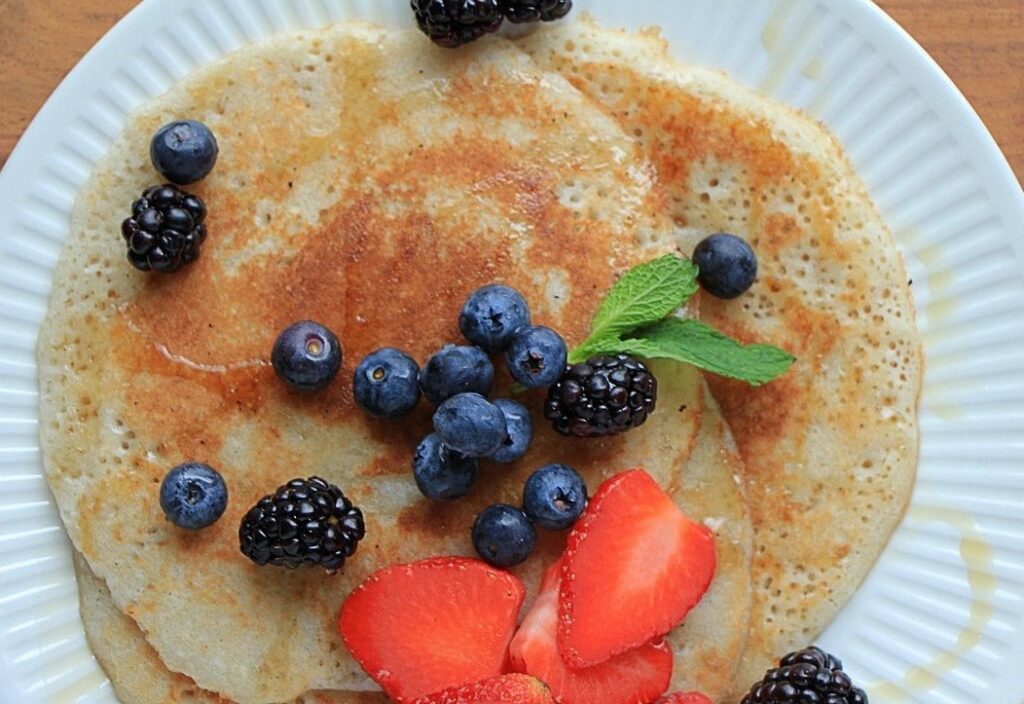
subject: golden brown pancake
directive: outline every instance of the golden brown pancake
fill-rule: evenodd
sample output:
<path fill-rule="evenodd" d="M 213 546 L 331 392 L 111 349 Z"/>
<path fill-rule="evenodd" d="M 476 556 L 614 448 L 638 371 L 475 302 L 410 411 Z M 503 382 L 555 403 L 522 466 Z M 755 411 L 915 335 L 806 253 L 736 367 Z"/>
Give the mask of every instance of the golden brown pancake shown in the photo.
<path fill-rule="evenodd" d="M 93 574 L 86 561 L 76 552 L 75 569 L 79 590 L 81 613 L 88 641 L 97 659 L 108 675 L 118 698 L 124 704 L 232 704 L 218 695 L 201 689 L 188 677 L 167 670 L 134 621 L 116 608 L 105 583 Z M 310 692 L 295 699 L 288 704 L 385 704 L 388 700 L 383 694 L 346 692 Z"/>
<path fill-rule="evenodd" d="M 541 31 L 518 42 L 543 67 L 562 73 L 615 117 L 652 159 L 678 229 L 680 249 L 687 254 L 702 237 L 725 230 L 747 237 L 759 256 L 760 270 L 756 286 L 736 301 L 701 298 L 701 318 L 743 341 L 771 342 L 792 352 L 799 360 L 786 376 L 759 389 L 713 377 L 708 379 L 746 462 L 745 488 L 755 532 L 752 577 L 755 585 L 750 644 L 737 680 L 737 691 L 745 690 L 777 656 L 806 645 L 823 629 L 863 581 L 903 514 L 914 482 L 918 448 L 917 409 L 923 358 L 905 270 L 892 236 L 836 141 L 814 120 L 740 86 L 721 73 L 680 65 L 669 58 L 666 43 L 652 31 L 637 36 L 601 28 L 585 19 Z"/>
<path fill-rule="evenodd" d="M 421 361 L 444 343 L 458 341 L 457 315 L 465 296 L 482 284 L 499 281 L 518 287 L 531 303 L 536 322 L 553 326 L 573 344 L 583 338 L 600 298 L 624 269 L 673 249 L 672 229 L 644 154 L 613 120 L 558 75 L 544 73 L 510 43 L 495 39 L 459 52 L 438 51 L 419 35 L 348 24 L 256 44 L 198 71 L 133 116 L 78 198 L 39 344 L 42 444 L 47 475 L 70 536 L 121 611 L 133 619 L 168 669 L 186 675 L 202 688 L 243 704 L 286 701 L 310 690 L 374 690 L 374 686 L 345 650 L 334 626 L 339 607 L 353 587 L 382 566 L 437 555 L 472 554 L 468 531 L 477 512 L 495 501 L 518 503 L 527 474 L 546 462 L 565 461 L 580 469 L 591 487 L 620 470 L 643 465 L 667 488 L 675 482 L 701 428 L 701 380 L 695 370 L 670 363 L 660 371 L 662 411 L 629 435 L 602 441 L 568 441 L 554 434 L 540 419 L 541 394 L 529 395 L 538 430 L 529 458 L 513 466 L 486 466 L 472 496 L 448 506 L 423 500 L 409 474 L 413 447 L 430 430 L 427 404 L 400 424 L 370 420 L 352 404 L 351 370 L 370 350 L 387 345 L 404 348 Z M 217 169 L 195 189 L 209 205 L 209 238 L 199 261 L 172 276 L 143 275 L 128 266 L 118 226 L 133 199 L 156 180 L 147 160 L 149 136 L 163 123 L 178 116 L 199 119 L 213 127 L 222 148 Z M 367 536 L 341 574 L 256 567 L 238 552 L 239 519 L 258 499 L 291 478 L 315 474 L 338 484 L 367 515 Z M 721 520 L 720 572 L 708 600 L 716 612 L 691 615 L 695 636 L 683 642 L 678 672 L 694 681 L 715 678 L 742 646 L 749 590 L 743 512 L 737 487 L 724 469 L 702 486 L 683 485 L 692 518 Z M 277 331 L 299 319 L 315 319 L 338 333 L 346 353 L 339 381 L 322 393 L 306 395 L 286 390 L 267 363 Z M 198 534 L 179 530 L 164 519 L 158 504 L 158 485 L 170 467 L 187 460 L 208 461 L 225 475 L 231 499 L 220 522 Z M 562 547 L 563 535 L 544 535 L 538 555 L 521 571 L 529 584 Z"/>
<path fill-rule="evenodd" d="M 729 690 L 744 644 L 749 622 L 749 610 L 735 607 L 749 602 L 750 525 L 732 480 L 743 472 L 736 447 L 713 399 L 704 390 L 701 426 L 690 458 L 669 488 L 683 509 L 696 516 L 716 508 L 720 515 L 710 515 L 705 519 L 716 534 L 718 569 L 715 581 L 699 606 L 669 639 L 676 655 L 671 690 L 705 692 L 716 698 Z M 76 553 L 75 560 L 84 625 L 90 646 L 110 678 L 122 704 L 229 704 L 227 699 L 201 689 L 187 676 L 169 671 L 132 620 L 117 609 L 104 582 L 94 575 L 85 560 Z M 297 704 L 376 704 L 387 701 L 383 694 L 346 692 L 310 692 L 293 701 Z M 722 633 L 737 636 L 723 638 Z M 717 649 L 708 644 L 721 644 Z"/>

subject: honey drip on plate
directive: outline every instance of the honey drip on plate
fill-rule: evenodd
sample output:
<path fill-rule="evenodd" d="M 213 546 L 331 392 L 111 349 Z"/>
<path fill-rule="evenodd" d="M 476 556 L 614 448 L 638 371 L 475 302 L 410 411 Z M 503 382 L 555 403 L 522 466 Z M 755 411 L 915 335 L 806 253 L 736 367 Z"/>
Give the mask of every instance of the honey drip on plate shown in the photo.
<path fill-rule="evenodd" d="M 762 43 L 769 57 L 769 68 L 759 87 L 764 93 L 771 93 L 778 89 L 786 78 L 796 59 L 797 55 L 803 47 L 803 43 L 799 41 L 793 41 L 783 44 L 783 31 L 797 9 L 799 3 L 791 2 L 780 2 L 777 8 L 768 19 L 761 35 Z"/>
<path fill-rule="evenodd" d="M 968 514 L 954 509 L 922 506 L 912 508 L 909 517 L 924 522 L 943 522 L 953 527 L 961 533 L 959 552 L 965 566 L 967 579 L 972 591 L 972 599 L 968 621 L 959 634 L 955 646 L 937 653 L 925 664 L 912 667 L 900 681 L 879 682 L 869 687 L 871 697 L 887 703 L 909 702 L 910 692 L 931 690 L 942 681 L 944 675 L 953 670 L 964 656 L 980 644 L 983 633 L 994 613 L 992 598 L 998 586 L 998 581 L 993 573 L 993 547 L 981 537 L 973 518 Z"/>

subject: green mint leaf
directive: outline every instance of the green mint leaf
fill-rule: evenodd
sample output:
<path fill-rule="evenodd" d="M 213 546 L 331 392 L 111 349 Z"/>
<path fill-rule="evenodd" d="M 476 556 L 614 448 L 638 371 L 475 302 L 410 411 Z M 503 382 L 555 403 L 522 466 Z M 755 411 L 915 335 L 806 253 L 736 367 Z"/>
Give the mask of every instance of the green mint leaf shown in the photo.
<path fill-rule="evenodd" d="M 760 344 L 744 345 L 698 320 L 669 318 L 637 331 L 626 339 L 601 341 L 595 354 L 625 353 L 652 359 L 670 359 L 690 364 L 701 369 L 758 386 L 776 379 L 787 371 L 796 359 L 790 353 L 771 345 Z"/>
<path fill-rule="evenodd" d="M 678 308 L 697 291 L 697 267 L 688 259 L 675 255 L 667 255 L 631 269 L 615 284 L 602 303 L 593 321 L 590 335 L 572 357 L 576 358 L 601 340 L 618 338 L 638 328 L 661 320 Z"/>

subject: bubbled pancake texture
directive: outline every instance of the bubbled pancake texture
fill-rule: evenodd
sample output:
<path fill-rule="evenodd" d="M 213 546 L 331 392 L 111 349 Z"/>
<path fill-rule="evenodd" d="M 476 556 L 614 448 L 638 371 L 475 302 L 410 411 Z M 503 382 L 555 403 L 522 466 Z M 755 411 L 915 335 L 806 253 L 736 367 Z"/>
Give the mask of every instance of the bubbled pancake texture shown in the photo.
<path fill-rule="evenodd" d="M 90 646 L 110 679 L 119 700 L 125 704 L 231 704 L 216 694 L 198 688 L 194 682 L 184 675 L 173 673 L 167 669 L 133 620 L 117 609 L 105 584 L 92 572 L 84 558 L 75 553 L 75 566 L 80 598 L 81 614 Z M 310 692 L 293 700 L 288 704 L 386 704 L 387 698 L 377 693 L 333 692 Z"/>
<path fill-rule="evenodd" d="M 903 514 L 913 486 L 918 452 L 917 408 L 923 363 L 906 273 L 893 239 L 835 140 L 813 120 L 735 84 L 720 73 L 679 65 L 668 58 L 665 43 L 655 34 L 628 35 L 581 21 L 527 36 L 519 45 L 544 67 L 558 71 L 601 103 L 649 154 L 665 190 L 684 253 L 705 235 L 724 230 L 747 236 L 760 258 L 760 274 L 754 287 L 737 301 L 725 302 L 706 296 L 701 300 L 701 318 L 740 339 L 773 342 L 799 357 L 789 375 L 758 390 L 713 377 L 710 382 L 746 463 L 745 488 L 755 533 L 752 578 L 755 586 L 750 644 L 737 678 L 736 692 L 745 690 L 778 655 L 804 646 L 824 628 L 862 582 Z"/>
<path fill-rule="evenodd" d="M 390 424 L 369 419 L 353 405 L 349 380 L 356 362 L 378 346 L 404 347 L 421 362 L 442 343 L 458 341 L 457 312 L 468 293 L 485 282 L 502 281 L 523 290 L 538 322 L 553 326 L 573 342 L 581 341 L 600 297 L 622 270 L 674 248 L 673 230 L 646 157 L 615 121 L 558 75 L 544 73 L 510 43 L 493 38 L 456 53 L 435 49 L 419 35 L 346 23 L 253 45 L 198 71 L 134 114 L 79 196 L 39 343 L 41 441 L 46 474 L 71 538 L 120 611 L 131 617 L 169 670 L 187 675 L 197 686 L 243 704 L 289 701 L 309 690 L 375 690 L 341 643 L 335 625 L 339 607 L 352 588 L 381 566 L 436 555 L 473 554 L 468 531 L 477 512 L 497 500 L 517 504 L 528 472 L 546 462 L 565 461 L 579 468 L 592 488 L 620 469 L 645 465 L 664 487 L 674 482 L 701 429 L 701 378 L 690 368 L 676 366 L 660 395 L 664 409 L 641 429 L 623 437 L 571 444 L 540 423 L 533 449 L 524 463 L 485 470 L 471 497 L 444 507 L 423 500 L 410 477 L 411 452 L 431 426 L 426 403 L 407 421 Z M 209 236 L 200 260 L 174 277 L 145 276 L 127 264 L 118 225 L 141 190 L 157 180 L 147 160 L 149 137 L 160 124 L 180 116 L 201 119 L 217 133 L 222 153 L 214 173 L 194 189 L 209 204 Z M 292 477 L 314 474 L 338 484 L 367 515 L 367 536 L 341 574 L 257 567 L 238 554 L 237 526 L 250 505 Z M 338 333 L 346 354 L 339 380 L 321 394 L 292 393 L 274 377 L 267 360 L 276 332 L 298 319 L 315 319 Z M 680 671 L 695 679 L 735 658 L 746 631 L 733 628 L 749 607 L 745 544 L 738 538 L 722 541 L 723 561 L 737 570 L 717 581 L 720 628 L 705 614 L 701 636 L 682 645 Z M 158 486 L 169 467 L 186 460 L 208 461 L 223 473 L 231 496 L 225 516 L 209 530 L 186 534 L 165 521 L 158 504 Z M 744 519 L 738 488 L 723 471 L 707 482 L 706 498 L 687 496 L 694 519 L 721 519 L 739 537 Z M 562 547 L 563 536 L 543 535 L 539 555 L 521 571 L 530 586 Z M 543 394 L 528 397 L 536 413 Z"/>
<path fill-rule="evenodd" d="M 714 698 L 727 692 L 744 647 L 749 618 L 750 583 L 748 579 L 752 530 L 735 483 L 744 470 L 733 439 L 705 385 L 699 398 L 692 399 L 700 413 L 700 429 L 687 462 L 667 489 L 690 516 L 703 516 L 716 535 L 717 575 L 708 592 L 683 625 L 668 637 L 675 655 L 672 690 L 709 692 Z M 187 676 L 169 671 L 133 620 L 116 608 L 105 584 L 92 572 L 84 558 L 75 553 L 75 564 L 81 600 L 81 614 L 90 646 L 112 682 L 122 704 L 229 704 L 224 698 L 201 689 Z M 381 704 L 387 700 L 381 693 L 310 692 L 294 700 L 295 704 Z M 675 386 L 671 365 L 655 362 L 654 372 Z"/>

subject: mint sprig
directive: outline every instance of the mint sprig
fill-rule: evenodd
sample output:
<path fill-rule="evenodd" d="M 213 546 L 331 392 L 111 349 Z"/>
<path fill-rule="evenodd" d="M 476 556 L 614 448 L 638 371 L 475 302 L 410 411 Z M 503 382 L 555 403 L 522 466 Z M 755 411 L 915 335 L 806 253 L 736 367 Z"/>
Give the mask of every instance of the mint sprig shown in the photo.
<path fill-rule="evenodd" d="M 696 293 L 698 268 L 689 260 L 675 255 L 669 255 L 635 267 L 625 274 L 610 291 L 596 314 L 590 336 L 569 355 L 570 363 L 577 363 L 599 354 L 627 354 L 652 359 L 669 359 L 689 364 L 710 372 L 758 386 L 778 378 L 792 366 L 795 358 L 780 348 L 765 344 L 745 345 L 698 320 L 668 317 Z"/>
<path fill-rule="evenodd" d="M 618 339 L 634 330 L 661 320 L 678 308 L 696 292 L 698 287 L 697 279 L 698 269 L 690 260 L 673 255 L 667 255 L 631 269 L 618 281 L 603 301 L 593 321 L 590 336 L 574 353 L 574 361 L 581 361 L 597 353 L 592 351 L 588 345 Z"/>

